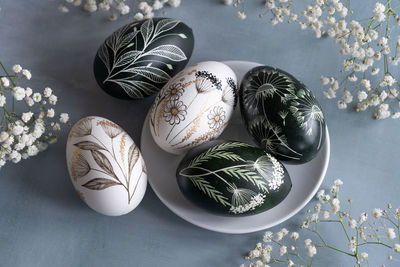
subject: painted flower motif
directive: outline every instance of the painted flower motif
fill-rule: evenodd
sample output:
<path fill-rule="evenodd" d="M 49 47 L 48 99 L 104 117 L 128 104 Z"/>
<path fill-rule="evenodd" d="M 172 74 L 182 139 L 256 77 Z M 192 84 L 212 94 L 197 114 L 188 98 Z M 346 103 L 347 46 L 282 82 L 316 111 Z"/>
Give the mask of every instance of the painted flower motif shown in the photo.
<path fill-rule="evenodd" d="M 237 98 L 236 85 L 232 78 L 227 78 L 227 83 L 228 85 L 223 89 L 222 96 L 222 101 L 228 105 L 235 107 L 237 102 Z"/>
<path fill-rule="evenodd" d="M 195 82 L 195 86 L 198 93 L 204 93 L 209 92 L 214 89 L 222 90 L 222 85 L 220 80 L 215 76 L 213 74 L 206 71 L 197 71 L 195 74 L 196 79 Z"/>
<path fill-rule="evenodd" d="M 290 94 L 294 87 L 292 79 L 286 75 L 282 73 L 275 70 L 260 69 L 254 72 L 247 80 L 244 86 L 245 90 L 244 99 L 244 104 L 255 114 L 258 110 L 258 103 L 264 99 L 273 97 L 276 95 L 280 96 L 282 102 L 285 102 L 293 98 L 293 94 Z"/>
<path fill-rule="evenodd" d="M 268 182 L 268 186 L 270 190 L 276 190 L 280 188 L 280 187 L 284 182 L 283 177 L 284 179 L 284 170 L 282 166 L 274 157 L 267 153 L 266 154 L 266 155 L 260 157 L 255 161 L 253 166 L 256 171 Z"/>
<path fill-rule="evenodd" d="M 117 125 L 109 121 L 103 120 L 97 122 L 97 125 L 100 125 L 105 133 L 112 139 L 119 135 L 124 130 Z"/>
<path fill-rule="evenodd" d="M 164 114 L 163 115 L 167 123 L 168 121 L 170 125 L 180 124 L 179 123 L 184 120 L 187 113 L 187 107 L 182 101 L 172 100 L 168 102 L 168 103 L 164 110 Z"/>
<path fill-rule="evenodd" d="M 321 128 L 324 121 L 324 117 L 321 109 L 317 101 L 313 96 L 309 90 L 305 90 L 301 89 L 297 94 L 298 98 L 293 101 L 291 106 L 290 110 L 302 129 L 306 131 L 308 135 L 312 135 L 312 126 L 314 120 L 320 123 Z"/>
<path fill-rule="evenodd" d="M 235 214 L 239 214 L 244 213 L 248 211 L 253 210 L 257 207 L 262 205 L 264 203 L 266 195 L 259 193 L 258 194 L 251 190 L 243 188 L 234 188 L 232 189 L 228 189 L 228 191 L 232 193 L 231 205 L 230 212 L 234 213 Z"/>
<path fill-rule="evenodd" d="M 83 136 L 91 135 L 92 131 L 92 122 L 91 122 L 94 118 L 89 117 L 82 120 L 77 124 L 71 132 L 71 135 L 77 137 L 85 137 Z"/>
<path fill-rule="evenodd" d="M 166 91 L 166 95 L 167 99 L 173 100 L 177 100 L 183 95 L 184 91 L 184 89 L 181 83 L 175 83 L 171 85 L 170 84 Z"/>
<path fill-rule="evenodd" d="M 226 117 L 226 113 L 223 108 L 224 107 L 216 106 L 209 112 L 208 116 L 207 116 L 209 120 L 208 123 L 210 128 L 213 129 L 217 129 L 222 126 L 225 121 Z"/>

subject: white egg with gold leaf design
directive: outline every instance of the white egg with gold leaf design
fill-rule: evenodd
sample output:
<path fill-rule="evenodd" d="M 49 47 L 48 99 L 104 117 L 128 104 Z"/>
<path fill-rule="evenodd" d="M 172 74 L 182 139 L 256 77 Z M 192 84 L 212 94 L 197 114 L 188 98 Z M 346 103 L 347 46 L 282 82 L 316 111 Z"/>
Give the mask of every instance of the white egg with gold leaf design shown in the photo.
<path fill-rule="evenodd" d="M 223 131 L 227 125 L 236 105 L 237 96 L 236 87 L 237 81 L 236 76 L 232 69 L 223 63 L 212 61 L 208 61 L 195 64 L 185 69 L 173 77 L 162 89 L 157 96 L 150 111 L 149 120 L 150 130 L 154 140 L 158 146 L 167 152 L 174 154 L 183 154 L 191 148 L 218 137 Z"/>
<path fill-rule="evenodd" d="M 145 193 L 147 185 L 147 177 L 145 164 L 142 155 L 132 139 L 121 127 L 107 119 L 95 116 L 91 116 L 82 119 L 75 124 L 71 130 L 67 141 L 66 152 L 67 163 L 70 176 L 74 187 L 78 194 L 87 205 L 99 213 L 110 216 L 117 216 L 125 214 L 136 208 L 141 201 Z"/>

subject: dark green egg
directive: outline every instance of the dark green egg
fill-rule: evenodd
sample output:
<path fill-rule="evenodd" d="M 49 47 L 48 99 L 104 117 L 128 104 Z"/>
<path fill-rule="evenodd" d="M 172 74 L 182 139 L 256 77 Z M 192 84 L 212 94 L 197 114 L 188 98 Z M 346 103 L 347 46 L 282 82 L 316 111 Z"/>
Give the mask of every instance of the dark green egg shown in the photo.
<path fill-rule="evenodd" d="M 312 92 L 303 84 L 290 74 L 282 70 L 267 66 L 260 66 L 252 69 L 244 76 L 239 92 L 239 100 L 242 117 L 249 133 L 260 147 L 280 160 L 296 164 L 306 163 L 314 158 L 325 142 L 326 132 L 325 120 L 321 107 Z"/>
<path fill-rule="evenodd" d="M 201 207 L 209 211 L 224 215 L 242 216 L 259 213 L 269 209 L 280 203 L 288 194 L 292 186 L 291 180 L 288 173 L 283 165 L 271 155 L 256 147 L 242 142 L 218 140 L 214 140 L 194 148 L 189 151 L 179 165 L 176 174 L 179 187 L 184 196 L 196 205 Z"/>
<path fill-rule="evenodd" d="M 185 67 L 192 53 L 194 45 L 194 39 L 192 31 L 187 25 L 174 19 L 166 18 L 154 18 L 144 20 L 140 22 L 134 22 L 119 29 L 106 39 L 97 52 L 94 62 L 94 74 L 97 82 L 102 89 L 107 93 L 115 97 L 125 99 L 140 99 L 158 92 L 168 81 L 172 77 Z"/>

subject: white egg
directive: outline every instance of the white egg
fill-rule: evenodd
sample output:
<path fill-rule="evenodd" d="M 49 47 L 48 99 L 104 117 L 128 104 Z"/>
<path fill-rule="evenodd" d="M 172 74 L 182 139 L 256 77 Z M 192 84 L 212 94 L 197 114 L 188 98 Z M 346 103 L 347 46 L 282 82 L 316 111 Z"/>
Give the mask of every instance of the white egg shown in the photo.
<path fill-rule="evenodd" d="M 236 103 L 236 76 L 232 69 L 223 63 L 211 61 L 195 64 L 185 69 L 172 78 L 162 89 L 157 96 L 149 114 L 150 130 L 154 140 L 158 146 L 167 152 L 175 154 L 183 154 L 191 148 L 218 137 L 226 127 L 231 116 Z"/>
<path fill-rule="evenodd" d="M 70 176 L 74 187 L 78 194 L 87 205 L 96 211 L 102 214 L 112 216 L 117 216 L 125 214 L 133 210 L 141 201 L 145 193 L 147 185 L 147 178 L 144 160 L 138 148 L 130 136 L 119 126 L 109 120 L 100 117 L 93 116 L 82 119 L 74 125 L 70 132 L 67 143 L 66 150 L 67 163 Z"/>

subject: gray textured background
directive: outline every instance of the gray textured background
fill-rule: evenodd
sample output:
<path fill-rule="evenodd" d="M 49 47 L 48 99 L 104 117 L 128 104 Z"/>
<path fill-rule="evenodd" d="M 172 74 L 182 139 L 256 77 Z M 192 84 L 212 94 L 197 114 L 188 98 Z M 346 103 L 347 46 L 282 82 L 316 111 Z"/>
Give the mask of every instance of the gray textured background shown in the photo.
<path fill-rule="evenodd" d="M 77 196 L 72 187 L 65 164 L 64 150 L 68 128 L 62 134 L 59 142 L 37 157 L 15 165 L 10 165 L 0 170 L 0 266 L 237 266 L 243 262 L 242 256 L 262 238 L 262 232 L 243 235 L 230 235 L 211 232 L 194 226 L 176 216 L 161 203 L 149 187 L 141 205 L 129 215 L 114 218 L 102 216 L 89 209 Z M 235 18 L 235 9 L 219 5 L 217 0 L 184 0 L 180 9 L 167 9 L 167 15 L 181 20 L 193 28 L 196 40 L 191 63 L 206 60 L 245 60 L 261 62 L 284 69 L 303 80 L 315 93 L 324 109 L 331 136 L 331 161 L 323 187 L 329 187 L 334 178 L 340 177 L 345 183 L 343 193 L 346 197 L 354 199 L 354 212 L 368 211 L 374 207 L 385 207 L 390 200 L 394 206 L 399 205 L 399 183 L 398 150 L 400 143 L 398 121 L 373 121 L 369 113 L 358 114 L 348 111 L 338 111 L 335 102 L 323 99 L 319 79 L 320 74 L 336 74 L 341 60 L 337 52 L 338 48 L 328 38 L 316 41 L 309 32 L 300 32 L 297 26 L 291 25 L 270 26 L 267 21 L 258 19 L 258 8 L 262 1 L 247 1 L 248 19 L 242 22 Z M 98 47 L 107 36 L 120 26 L 129 22 L 130 17 L 124 17 L 115 22 L 107 22 L 104 12 L 90 16 L 78 9 L 68 14 L 61 14 L 57 11 L 58 1 L 22 1 L 0 0 L 0 58 L 9 68 L 15 63 L 32 70 L 33 78 L 28 85 L 39 90 L 50 85 L 59 97 L 58 111 L 68 111 L 73 123 L 87 115 L 103 116 L 118 123 L 139 143 L 142 124 L 152 99 L 131 102 L 115 99 L 102 92 L 97 85 L 92 74 L 92 61 Z M 315 266 L 352 266 L 353 262 L 346 257 L 324 250 L 318 250 Z M 375 256 L 371 256 L 371 267 L 386 262 L 386 266 L 398 266 L 399 262 L 388 261 L 387 256 L 392 253 L 387 250 L 375 250 Z M 336 233 L 338 229 L 322 227 L 322 231 L 332 243 L 341 241 L 345 250 L 344 237 Z M 305 215 L 301 212 L 283 225 L 291 230 Z M 362 3 L 370 8 L 374 1 L 353 0 L 353 6 Z"/>

